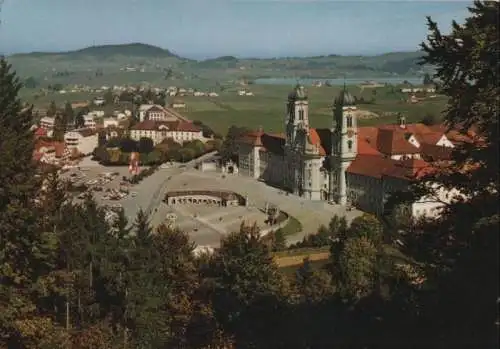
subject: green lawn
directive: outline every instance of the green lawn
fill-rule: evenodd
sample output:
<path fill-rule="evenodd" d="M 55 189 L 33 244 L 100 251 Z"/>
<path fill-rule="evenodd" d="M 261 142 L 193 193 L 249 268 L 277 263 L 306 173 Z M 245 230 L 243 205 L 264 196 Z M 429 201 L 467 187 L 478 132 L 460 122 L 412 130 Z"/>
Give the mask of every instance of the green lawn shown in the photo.
<path fill-rule="evenodd" d="M 270 132 L 282 132 L 284 128 L 286 102 L 288 93 L 294 86 L 258 85 L 252 85 L 248 87 L 256 96 L 238 96 L 235 91 L 221 93 L 219 97 L 209 99 L 202 97 L 192 97 L 184 98 L 187 104 L 186 115 L 193 120 L 199 120 L 213 128 L 216 132 L 224 134 L 231 125 L 245 126 L 254 129 L 261 127 Z M 355 96 L 367 99 L 374 97 L 376 102 L 368 104 L 359 104 L 358 109 L 367 110 L 378 114 L 379 118 L 365 119 L 358 120 L 361 126 L 394 123 L 396 119 L 394 114 L 400 112 L 406 115 L 408 122 L 418 122 L 428 113 L 439 116 L 444 108 L 446 100 L 442 97 L 430 98 L 416 104 L 410 104 L 400 100 L 406 97 L 388 87 L 378 88 L 375 97 L 370 90 L 361 91 L 358 86 L 350 86 L 349 89 Z M 308 91 L 309 95 L 309 121 L 312 127 L 323 128 L 330 127 L 333 113 L 331 109 L 334 99 L 340 91 L 340 87 L 324 87 L 318 88 L 310 87 Z"/>
<path fill-rule="evenodd" d="M 283 132 L 287 97 L 293 86 L 273 85 L 250 85 L 245 88 L 253 92 L 255 96 L 237 96 L 238 86 L 233 86 L 219 93 L 219 97 L 200 97 L 188 96 L 176 98 L 185 101 L 186 109 L 180 112 L 193 120 L 199 120 L 213 128 L 215 132 L 225 135 L 231 125 L 245 126 L 252 129 L 262 127 L 269 132 Z M 408 97 L 399 92 L 399 87 L 385 87 L 363 90 L 358 86 L 348 86 L 349 91 L 358 98 L 363 97 L 366 101 L 375 98 L 374 103 L 364 104 L 358 104 L 358 109 L 370 111 L 380 115 L 376 118 L 359 120 L 360 126 L 394 123 L 396 118 L 394 114 L 400 112 L 405 114 L 408 122 L 419 122 L 428 112 L 438 116 L 444 108 L 446 101 L 444 97 L 428 98 L 416 104 L 410 104 L 401 100 Z M 342 87 L 338 86 L 330 87 L 308 87 L 309 103 L 309 122 L 312 127 L 327 128 L 331 126 L 332 118 L 332 104 Z M 32 90 L 23 90 L 21 95 L 22 99 L 38 106 L 46 106 L 53 100 L 62 105 L 65 101 L 89 100 L 100 94 L 77 93 L 59 94 L 52 94 L 34 99 Z M 215 86 L 209 87 L 196 84 L 192 81 L 196 89 L 216 91 Z M 176 85 L 175 80 L 169 84 Z M 175 99 L 168 96 L 169 101 Z"/>

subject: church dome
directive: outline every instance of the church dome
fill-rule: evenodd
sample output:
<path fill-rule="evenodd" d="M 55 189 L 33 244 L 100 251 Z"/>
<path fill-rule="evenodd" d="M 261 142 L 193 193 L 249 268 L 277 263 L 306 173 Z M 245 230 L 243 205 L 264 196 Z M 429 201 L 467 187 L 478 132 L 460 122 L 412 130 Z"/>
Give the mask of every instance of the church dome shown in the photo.
<path fill-rule="evenodd" d="M 288 96 L 288 100 L 290 101 L 303 100 L 307 100 L 307 94 L 303 85 L 297 84 L 293 91 L 290 92 Z"/>
<path fill-rule="evenodd" d="M 351 106 L 355 105 L 355 100 L 353 96 L 344 88 L 339 94 L 336 98 L 334 104 L 337 105 L 347 106 Z"/>

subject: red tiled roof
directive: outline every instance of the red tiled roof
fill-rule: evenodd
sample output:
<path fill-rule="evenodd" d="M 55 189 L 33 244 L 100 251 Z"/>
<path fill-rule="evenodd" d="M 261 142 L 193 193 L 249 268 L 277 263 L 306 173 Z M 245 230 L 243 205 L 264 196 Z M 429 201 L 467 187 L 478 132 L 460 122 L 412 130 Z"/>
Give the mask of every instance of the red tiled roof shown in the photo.
<path fill-rule="evenodd" d="M 347 169 L 349 173 L 361 175 L 369 177 L 381 178 L 386 168 L 390 167 L 394 161 L 390 159 L 381 157 L 376 155 L 364 155 L 358 154 L 355 159 L 350 165 Z"/>
<path fill-rule="evenodd" d="M 429 144 L 436 145 L 443 136 L 443 133 L 431 132 L 433 133 L 420 133 L 414 134 L 415 137 L 420 144 L 425 143 Z"/>
<path fill-rule="evenodd" d="M 401 129 L 397 130 L 392 128 L 386 127 L 380 127 L 378 132 L 377 143 L 377 150 L 384 154 L 392 155 L 395 154 L 412 154 L 419 153 L 419 148 L 411 144 L 408 140 L 411 135 L 408 131 Z"/>
<path fill-rule="evenodd" d="M 93 135 L 97 133 L 95 130 L 88 128 L 82 128 L 84 129 L 79 129 L 74 131 L 80 134 L 80 135 L 84 137 L 88 137 Z"/>
<path fill-rule="evenodd" d="M 284 155 L 284 151 L 285 139 L 284 137 L 280 137 L 274 134 L 267 134 L 263 133 L 261 137 L 259 137 L 261 141 L 261 146 L 267 151 L 280 156 Z"/>
<path fill-rule="evenodd" d="M 169 130 L 173 131 L 188 132 L 200 132 L 201 130 L 199 127 L 190 122 L 182 121 L 168 121 L 170 122 L 165 121 L 145 120 L 135 125 L 130 129 L 135 130 L 148 130 L 152 131 L 154 130 L 158 130 L 160 126 L 166 126 Z"/>
<path fill-rule="evenodd" d="M 319 135 L 315 128 L 311 128 L 309 131 L 309 134 L 312 145 L 317 145 L 319 149 L 319 154 L 323 156 L 327 154 L 326 153 L 325 150 L 321 144 L 321 140 Z"/>
<path fill-rule="evenodd" d="M 53 142 L 54 144 L 55 149 L 55 153 L 56 157 L 62 157 L 64 156 L 67 149 L 65 143 L 63 142 Z"/>
<path fill-rule="evenodd" d="M 177 125 L 175 128 L 176 131 L 189 132 L 199 132 L 202 130 L 197 126 L 195 125 L 191 122 L 179 121 L 178 120 Z"/>
<path fill-rule="evenodd" d="M 272 152 L 278 154 L 283 154 L 283 150 L 285 141 L 285 134 L 281 133 L 265 133 L 262 131 L 253 131 L 248 133 L 247 133 L 240 138 L 238 142 L 254 146 L 255 147 L 264 147 L 266 151 Z M 326 152 L 322 145 L 320 137 L 316 129 L 311 128 L 309 134 L 313 145 L 319 145 L 320 155 L 325 156 Z"/>
<path fill-rule="evenodd" d="M 46 148 L 54 148 L 53 142 L 45 140 L 39 139 L 38 139 L 35 144 L 34 150 L 35 152 L 39 152 L 40 149 L 45 147 Z"/>
<path fill-rule="evenodd" d="M 40 161 L 44 154 L 39 152 L 34 152 L 33 156 L 33 160 L 38 162 L 39 161 Z"/>
<path fill-rule="evenodd" d="M 441 160 L 450 160 L 454 148 L 441 146 L 433 144 L 423 143 L 421 145 L 421 154 L 423 158 L 431 162 Z"/>
<path fill-rule="evenodd" d="M 373 155 L 358 155 L 348 168 L 347 172 L 364 176 L 377 178 L 388 177 L 409 180 L 417 179 L 428 173 L 433 169 L 429 164 L 422 160 L 416 159 L 412 159 L 400 161 Z"/>
<path fill-rule="evenodd" d="M 40 127 L 36 129 L 34 133 L 35 136 L 39 137 L 43 136 L 47 136 L 47 131 L 43 128 Z"/>
<path fill-rule="evenodd" d="M 378 128 L 374 127 L 359 127 L 358 130 L 358 154 L 373 155 L 381 155 L 381 153 L 377 150 L 377 146 Z"/>
<path fill-rule="evenodd" d="M 261 139 L 264 134 L 264 132 L 260 131 L 254 131 L 244 134 L 238 141 L 238 142 L 250 145 L 253 145 L 254 147 L 258 146 L 262 146 L 262 139 Z"/>
<path fill-rule="evenodd" d="M 418 159 L 409 159 L 407 160 L 399 161 L 395 161 L 392 165 L 386 168 L 383 174 L 384 176 L 403 179 L 409 180 L 421 178 L 430 172 L 432 168 L 429 164 L 422 160 Z"/>

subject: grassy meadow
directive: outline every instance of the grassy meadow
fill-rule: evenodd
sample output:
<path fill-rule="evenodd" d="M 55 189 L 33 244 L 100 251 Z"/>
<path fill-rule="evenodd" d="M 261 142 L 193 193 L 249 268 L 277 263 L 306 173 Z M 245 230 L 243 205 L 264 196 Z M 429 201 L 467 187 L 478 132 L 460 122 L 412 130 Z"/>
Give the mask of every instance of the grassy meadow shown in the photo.
<path fill-rule="evenodd" d="M 175 99 L 185 101 L 186 109 L 178 111 L 192 120 L 198 120 L 210 126 L 216 133 L 225 134 L 231 125 L 245 126 L 252 129 L 256 129 L 260 127 L 269 132 L 282 132 L 284 128 L 285 111 L 288 93 L 293 89 L 293 85 L 262 85 L 247 85 L 247 90 L 253 92 L 254 96 L 240 96 L 236 94 L 240 87 L 231 87 L 219 93 L 219 97 L 196 97 L 192 96 L 178 97 L 168 97 L 169 102 Z M 440 96 L 432 98 L 428 96 L 418 103 L 412 104 L 406 102 L 408 96 L 400 92 L 400 88 L 389 86 L 377 88 L 367 88 L 363 90 L 358 86 L 348 86 L 349 91 L 355 96 L 367 100 L 375 99 L 374 103 L 364 104 L 358 104 L 358 109 L 369 111 L 377 114 L 377 117 L 358 120 L 361 126 L 368 125 L 394 123 L 396 119 L 395 113 L 400 112 L 406 115 L 408 122 L 417 122 L 429 113 L 439 116 L 445 106 L 446 100 Z M 312 127 L 323 128 L 331 126 L 332 112 L 331 108 L 334 99 L 343 87 L 339 86 L 325 87 L 307 87 L 309 99 L 309 121 Z M 67 101 L 91 100 L 100 94 L 83 93 L 51 94 L 34 99 L 33 94 L 25 88 L 20 96 L 23 100 L 41 107 L 47 107 L 51 100 L 62 106 Z"/>
<path fill-rule="evenodd" d="M 210 126 L 217 132 L 224 134 L 231 125 L 245 126 L 254 129 L 261 127 L 270 132 L 283 132 L 287 95 L 294 86 L 261 85 L 251 85 L 248 89 L 253 92 L 255 96 L 238 96 L 236 91 L 225 91 L 215 98 L 189 96 L 182 98 L 186 104 L 186 110 L 182 112 L 192 120 L 199 120 Z M 349 91 L 356 96 L 368 100 L 374 96 L 375 102 L 371 104 L 359 104 L 357 108 L 376 113 L 379 117 L 359 120 L 360 126 L 391 123 L 396 121 L 395 113 L 400 112 L 406 115 L 408 122 L 417 122 L 429 113 L 439 116 L 445 106 L 446 100 L 442 97 L 428 98 L 416 104 L 410 104 L 402 99 L 408 98 L 395 88 L 387 87 L 377 88 L 375 97 L 371 89 L 365 89 L 363 92 L 359 86 L 348 86 Z M 322 128 L 330 127 L 332 118 L 331 106 L 342 87 L 308 87 L 309 103 L 309 121 L 312 127 Z"/>

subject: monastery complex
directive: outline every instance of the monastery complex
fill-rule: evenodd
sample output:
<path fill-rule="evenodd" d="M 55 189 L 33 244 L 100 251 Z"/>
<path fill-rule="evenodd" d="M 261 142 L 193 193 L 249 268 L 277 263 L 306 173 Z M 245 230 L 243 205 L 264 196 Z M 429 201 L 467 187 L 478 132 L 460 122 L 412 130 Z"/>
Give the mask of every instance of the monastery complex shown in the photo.
<path fill-rule="evenodd" d="M 298 85 L 288 96 L 286 115 L 283 134 L 266 133 L 262 130 L 246 134 L 239 140 L 238 163 L 239 173 L 264 181 L 299 196 L 312 200 L 323 200 L 342 205 L 355 206 L 361 210 L 379 215 L 384 214 L 384 203 L 391 192 L 405 190 L 412 181 L 422 178 L 431 168 L 431 163 L 443 160 L 449 160 L 452 151 L 458 143 L 467 140 L 457 131 L 448 131 L 444 125 L 427 126 L 423 124 L 407 124 L 405 118 L 400 115 L 394 124 L 375 127 L 358 127 L 354 97 L 345 88 L 334 100 L 332 124 L 330 129 L 311 128 L 309 124 L 308 109 L 308 98 L 304 87 Z M 431 216 L 439 214 L 440 201 L 448 199 L 450 193 L 441 192 L 439 200 L 423 200 L 403 209 L 411 216 Z"/>

